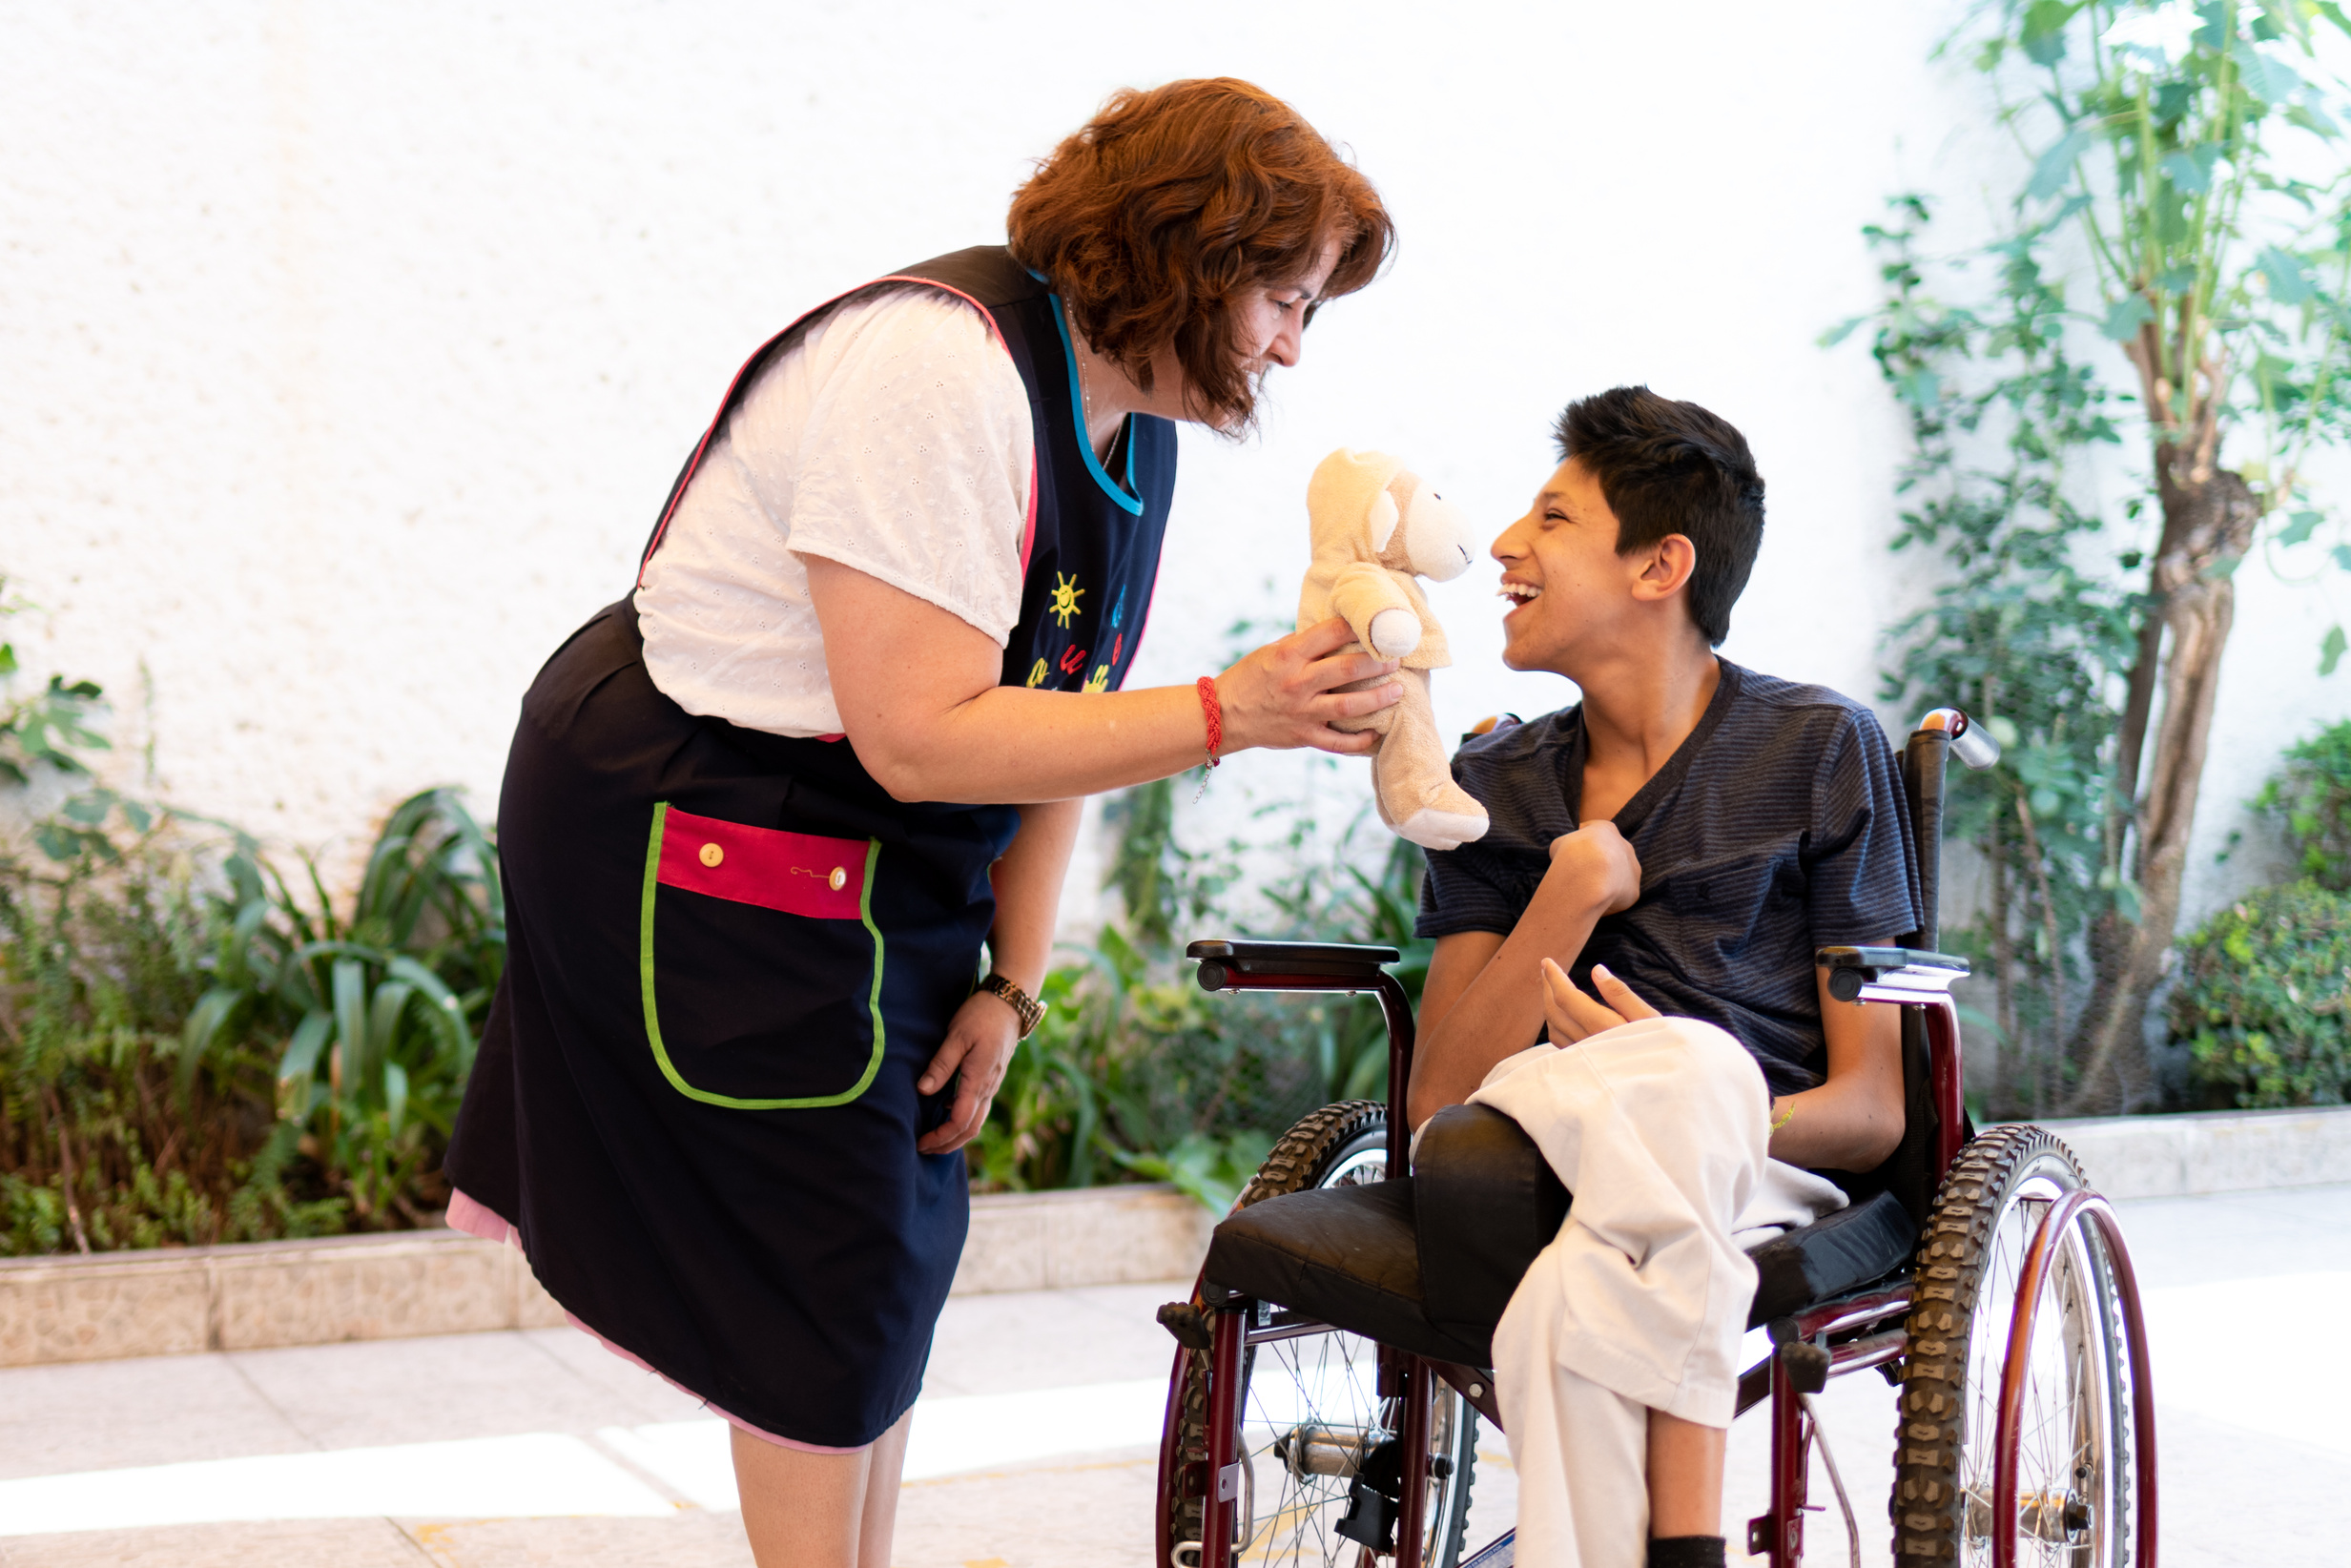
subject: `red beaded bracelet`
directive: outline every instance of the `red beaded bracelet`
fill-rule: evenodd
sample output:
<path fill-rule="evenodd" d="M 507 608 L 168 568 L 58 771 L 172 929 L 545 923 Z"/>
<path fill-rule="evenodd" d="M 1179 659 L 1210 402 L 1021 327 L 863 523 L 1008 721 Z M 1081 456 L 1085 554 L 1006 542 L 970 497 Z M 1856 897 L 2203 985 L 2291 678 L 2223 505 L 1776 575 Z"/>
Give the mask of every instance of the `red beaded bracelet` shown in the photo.
<path fill-rule="evenodd" d="M 1206 730 L 1206 750 L 1208 767 L 1213 768 L 1221 763 L 1219 753 L 1223 740 L 1221 709 L 1213 677 L 1202 676 L 1195 682 L 1203 707 Z"/>

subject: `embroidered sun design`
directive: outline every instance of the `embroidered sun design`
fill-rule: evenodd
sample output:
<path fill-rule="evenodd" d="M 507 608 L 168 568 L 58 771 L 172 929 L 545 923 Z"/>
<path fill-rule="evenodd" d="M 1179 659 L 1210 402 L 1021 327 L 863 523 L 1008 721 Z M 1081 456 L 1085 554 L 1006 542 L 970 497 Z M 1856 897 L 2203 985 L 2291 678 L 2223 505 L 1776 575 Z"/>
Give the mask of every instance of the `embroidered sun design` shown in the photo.
<path fill-rule="evenodd" d="M 1062 627 L 1067 629 L 1079 609 L 1077 600 L 1086 590 L 1078 587 L 1074 576 L 1064 577 L 1057 571 L 1051 601 L 1047 608 L 1047 613 L 1057 617 Z"/>

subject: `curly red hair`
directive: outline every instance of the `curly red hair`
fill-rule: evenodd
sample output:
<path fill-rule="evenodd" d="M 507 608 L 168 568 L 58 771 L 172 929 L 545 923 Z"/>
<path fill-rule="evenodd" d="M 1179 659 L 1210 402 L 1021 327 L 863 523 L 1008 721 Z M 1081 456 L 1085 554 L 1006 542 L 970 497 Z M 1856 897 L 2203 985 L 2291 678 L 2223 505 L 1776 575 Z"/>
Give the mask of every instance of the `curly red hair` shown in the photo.
<path fill-rule="evenodd" d="M 1091 121 L 1062 143 L 1015 195 L 1008 218 L 1009 250 L 1022 264 L 1052 279 L 1086 340 L 1150 391 L 1152 356 L 1172 347 L 1196 412 L 1232 435 L 1253 423 L 1257 386 L 1238 356 L 1234 313 L 1245 289 L 1303 279 L 1332 238 L 1341 248 L 1321 299 L 1354 292 L 1371 281 L 1394 246 L 1393 225 L 1371 182 L 1289 106 L 1248 82 L 1217 78 L 1176 81 L 1148 91 L 1121 90 Z"/>

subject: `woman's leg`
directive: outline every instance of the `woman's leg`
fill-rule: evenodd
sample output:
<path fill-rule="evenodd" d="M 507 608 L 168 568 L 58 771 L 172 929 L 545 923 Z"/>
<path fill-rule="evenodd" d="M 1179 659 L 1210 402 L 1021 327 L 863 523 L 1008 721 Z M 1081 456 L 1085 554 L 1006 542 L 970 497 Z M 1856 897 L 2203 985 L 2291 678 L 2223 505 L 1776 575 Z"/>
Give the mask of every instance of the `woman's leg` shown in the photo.
<path fill-rule="evenodd" d="M 784 1447 L 731 1427 L 732 1455 L 744 1522 L 758 1568 L 865 1568 L 860 1554 L 860 1537 L 873 1448 L 847 1455 L 815 1454 Z"/>
<path fill-rule="evenodd" d="M 868 1449 L 850 1455 L 814 1454 L 778 1445 L 731 1427 L 733 1460 L 745 1525 L 758 1568 L 889 1568 L 898 1492 L 912 1409 Z"/>
<path fill-rule="evenodd" d="M 904 1459 L 912 1417 L 912 1408 L 872 1446 L 866 1482 L 856 1568 L 889 1568 Z"/>

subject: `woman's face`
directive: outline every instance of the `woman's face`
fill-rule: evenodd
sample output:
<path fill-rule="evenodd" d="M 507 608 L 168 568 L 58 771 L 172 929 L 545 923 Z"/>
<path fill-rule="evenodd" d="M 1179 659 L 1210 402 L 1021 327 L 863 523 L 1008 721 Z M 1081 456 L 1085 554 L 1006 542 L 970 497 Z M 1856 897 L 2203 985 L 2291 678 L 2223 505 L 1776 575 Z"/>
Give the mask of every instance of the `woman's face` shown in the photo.
<path fill-rule="evenodd" d="M 1306 276 L 1289 281 L 1255 283 L 1246 286 L 1231 314 L 1239 367 L 1253 381 L 1274 366 L 1295 366 L 1302 354 L 1302 336 L 1308 312 L 1320 299 L 1342 250 L 1341 240 L 1335 236 L 1325 243 Z M 1222 428 L 1226 422 L 1222 417 L 1203 414 L 1190 398 L 1188 382 L 1172 344 L 1159 349 L 1152 359 L 1153 392 L 1145 395 L 1135 388 L 1132 409 L 1171 419 L 1195 421 Z"/>
<path fill-rule="evenodd" d="M 1287 282 L 1252 284 L 1245 291 L 1234 313 L 1236 342 L 1247 372 L 1254 379 L 1275 365 L 1295 366 L 1302 353 L 1302 337 L 1308 311 L 1319 299 L 1340 254 L 1341 244 L 1335 237 L 1325 243 L 1307 277 Z"/>

